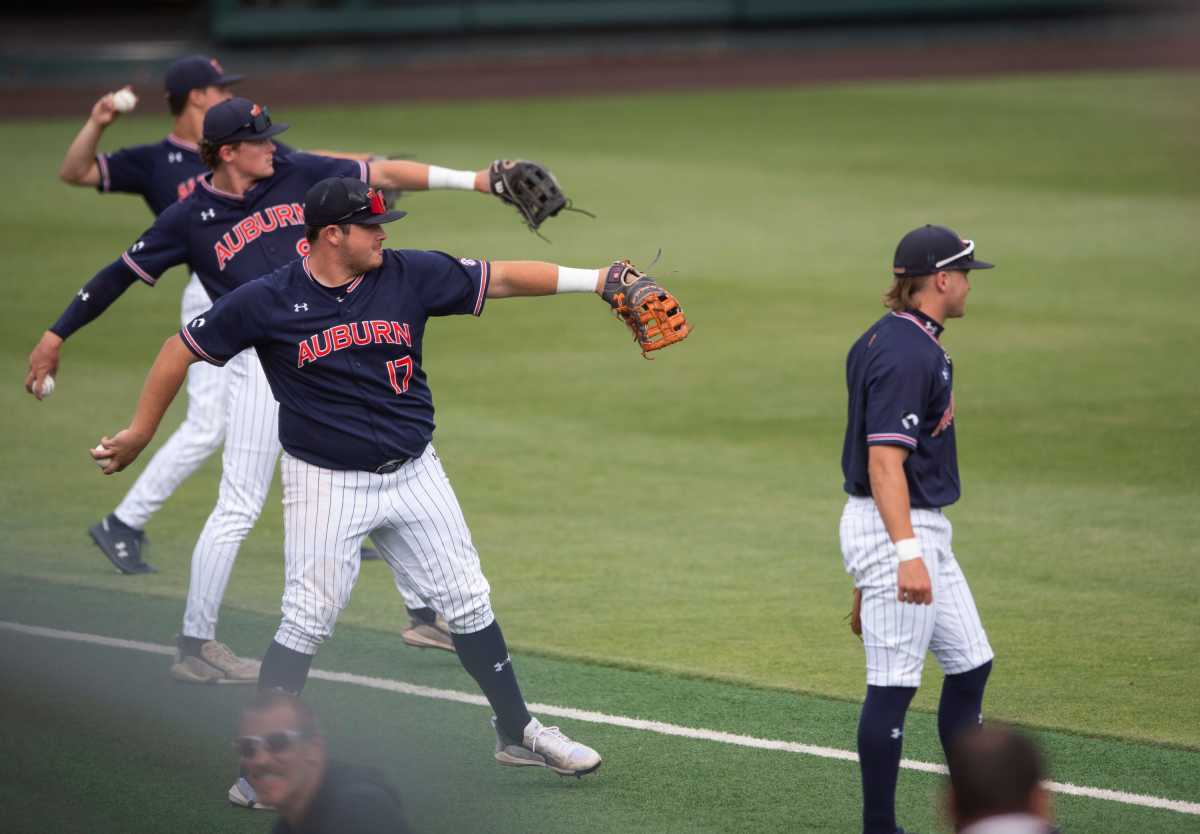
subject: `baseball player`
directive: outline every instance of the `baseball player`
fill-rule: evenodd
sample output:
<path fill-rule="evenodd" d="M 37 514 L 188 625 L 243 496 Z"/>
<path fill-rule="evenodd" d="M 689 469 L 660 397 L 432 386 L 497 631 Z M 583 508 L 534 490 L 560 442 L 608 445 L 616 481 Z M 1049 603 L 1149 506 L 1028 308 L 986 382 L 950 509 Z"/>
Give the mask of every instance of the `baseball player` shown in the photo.
<path fill-rule="evenodd" d="M 434 409 L 423 366 L 422 339 L 430 317 L 482 313 L 487 299 L 595 291 L 609 300 L 614 276 L 625 272 L 622 262 L 607 270 L 572 269 L 535 261 L 486 261 L 424 251 L 383 249 L 384 224 L 400 219 L 406 212 L 388 211 L 380 192 L 353 178 L 333 177 L 314 184 L 305 197 L 306 236 L 311 254 L 229 293 L 166 341 L 147 379 L 130 427 L 103 441 L 92 453 L 108 475 L 128 465 L 149 441 L 191 364 L 200 360 L 220 365 L 255 348 L 280 407 L 279 434 L 284 451 L 285 575 L 281 623 L 262 663 L 258 687 L 300 693 L 319 645 L 332 635 L 337 615 L 348 603 L 359 569 L 357 546 L 368 533 L 394 571 L 405 575 L 448 621 L 460 662 L 480 686 L 495 714 L 496 760 L 505 765 L 547 767 L 561 774 L 582 776 L 601 766 L 599 754 L 529 716 L 490 598 L 490 588 L 454 492 L 432 443 Z M 230 790 L 231 802 L 254 803 L 244 779 Z"/>
<path fill-rule="evenodd" d="M 99 315 L 138 279 L 153 286 L 164 271 L 177 264 L 190 263 L 208 295 L 216 299 L 265 272 L 307 253 L 302 198 L 312 184 L 331 175 L 350 175 L 381 187 L 414 190 L 437 188 L 490 191 L 488 171 L 455 171 L 400 159 L 369 163 L 298 153 L 277 157 L 271 138 L 288 126 L 273 124 L 266 109 L 239 97 L 213 105 L 204 118 L 201 154 L 213 172 L 200 176 L 191 196 L 168 207 L 127 251 L 88 282 L 33 349 L 25 386 L 30 393 L 39 392 L 46 376 L 56 371 L 62 342 Z M 260 514 L 280 451 L 277 426 L 278 405 L 272 396 L 255 353 L 249 350 L 229 363 L 229 397 L 219 497 L 193 551 L 187 606 L 171 675 L 185 682 L 252 682 L 257 679 L 257 664 L 239 658 L 215 639 L 217 612 L 239 547 Z M 399 589 L 410 609 L 434 612 L 398 575 Z"/>
<path fill-rule="evenodd" d="M 205 55 L 193 55 L 174 61 L 165 74 L 166 99 L 173 118 L 172 131 L 160 142 L 121 149 L 113 153 L 98 153 L 98 145 L 104 130 L 119 117 L 118 94 L 108 93 L 95 103 L 90 117 L 68 149 L 60 168 L 60 178 L 68 184 L 98 188 L 99 192 L 139 194 L 155 216 L 191 193 L 199 176 L 209 170 L 200 157 L 199 148 L 204 116 L 210 107 L 233 96 L 230 87 L 244 77 L 225 73 L 218 61 Z M 184 421 L 156 453 L 116 509 L 89 529 L 89 536 L 117 569 L 126 575 L 155 571 L 143 558 L 146 524 L 172 493 L 222 444 L 228 398 L 227 376 L 214 367 L 197 365 L 189 372 L 187 412 Z M 181 322 L 189 321 L 212 304 L 194 272 L 183 293 Z M 317 151 L 321 155 L 366 160 L 367 155 Z M 294 149 L 277 142 L 276 154 L 287 155 Z M 364 547 L 364 558 L 372 558 L 374 551 Z"/>
<path fill-rule="evenodd" d="M 951 526 L 942 509 L 958 500 L 960 489 L 956 455 L 951 360 L 940 340 L 946 320 L 964 315 L 970 270 L 992 268 L 974 257 L 975 245 L 945 227 L 927 225 L 904 235 L 895 252 L 892 287 L 883 299 L 890 310 L 857 340 L 847 356 L 848 418 L 842 461 L 848 499 L 840 521 L 840 538 L 845 567 L 855 582 L 855 605 L 852 627 L 863 638 L 867 665 L 867 692 L 856 737 L 863 784 L 863 834 L 896 834 L 895 799 L 905 714 L 920 682 L 926 651 L 932 651 L 945 673 L 937 721 L 944 750 L 961 728 L 980 722 L 984 689 L 994 657 L 970 591 L 951 546 Z"/>

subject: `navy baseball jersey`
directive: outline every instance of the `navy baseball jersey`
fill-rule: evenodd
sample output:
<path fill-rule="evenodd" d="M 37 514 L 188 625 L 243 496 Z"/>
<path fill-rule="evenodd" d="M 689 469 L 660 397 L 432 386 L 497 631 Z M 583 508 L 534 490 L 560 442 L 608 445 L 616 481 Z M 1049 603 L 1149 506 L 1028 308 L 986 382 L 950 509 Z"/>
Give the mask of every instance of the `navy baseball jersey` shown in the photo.
<path fill-rule="evenodd" d="M 384 249 L 382 266 L 339 288 L 326 288 L 312 278 L 306 257 L 223 296 L 210 310 L 180 329 L 182 341 L 203 360 L 220 365 L 247 347 L 255 346 L 276 400 L 280 403 L 279 433 L 283 448 L 294 457 L 325 469 L 374 471 L 403 459 L 419 457 L 433 436 L 434 408 L 422 361 L 422 339 L 428 317 L 457 314 L 482 314 L 489 280 L 489 263 L 435 252 Z"/>
<path fill-rule="evenodd" d="M 192 193 L 199 178 L 210 170 L 200 158 L 198 145 L 168 134 L 161 142 L 124 148 L 112 153 L 97 153 L 96 158 L 100 175 L 97 189 L 104 193 L 127 193 L 140 195 L 156 217 L 171 205 L 184 199 Z M 276 158 L 292 153 L 293 149 L 276 141 Z"/>
<path fill-rule="evenodd" d="M 938 508 L 954 503 L 960 495 L 954 427 L 951 421 L 952 364 L 939 339 L 944 327 L 916 310 L 884 315 L 853 345 L 847 357 L 846 379 L 849 396 L 848 417 L 842 459 L 845 492 L 858 496 L 869 496 L 868 447 L 874 445 L 896 445 L 911 450 L 904 466 L 912 508 Z M 932 435 L 940 425 L 942 429 L 936 437 Z"/>
<path fill-rule="evenodd" d="M 239 286 L 307 253 L 308 245 L 304 238 L 303 198 L 309 188 L 322 179 L 335 176 L 357 177 L 367 182 L 370 170 L 365 162 L 324 157 L 298 152 L 276 158 L 273 175 L 257 182 L 240 197 L 213 187 L 211 174 L 201 175 L 191 196 L 168 207 L 155 222 L 120 258 L 126 267 L 147 284 L 154 285 L 161 274 L 174 265 L 189 262 L 210 297 L 215 300 Z"/>

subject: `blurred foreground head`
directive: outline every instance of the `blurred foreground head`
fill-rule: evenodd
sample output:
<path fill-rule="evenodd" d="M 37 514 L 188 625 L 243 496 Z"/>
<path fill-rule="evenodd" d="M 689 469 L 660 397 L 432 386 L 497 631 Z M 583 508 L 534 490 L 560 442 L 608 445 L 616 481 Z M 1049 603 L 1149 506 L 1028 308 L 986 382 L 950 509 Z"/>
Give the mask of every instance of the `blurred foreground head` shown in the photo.
<path fill-rule="evenodd" d="M 1051 825 L 1052 813 L 1049 793 L 1042 785 L 1045 775 L 1041 754 L 1030 739 L 1014 730 L 1002 727 L 987 726 L 970 729 L 959 734 L 951 746 L 949 758 L 950 778 L 948 805 L 955 831 L 964 834 L 1047 834 L 1053 830 Z"/>
<path fill-rule="evenodd" d="M 246 777 L 256 791 L 259 801 L 276 808 L 286 817 L 291 809 L 305 809 L 323 780 L 327 757 L 325 743 L 311 708 L 298 697 L 284 692 L 269 690 L 260 692 L 242 714 L 239 736 L 235 742 Z"/>

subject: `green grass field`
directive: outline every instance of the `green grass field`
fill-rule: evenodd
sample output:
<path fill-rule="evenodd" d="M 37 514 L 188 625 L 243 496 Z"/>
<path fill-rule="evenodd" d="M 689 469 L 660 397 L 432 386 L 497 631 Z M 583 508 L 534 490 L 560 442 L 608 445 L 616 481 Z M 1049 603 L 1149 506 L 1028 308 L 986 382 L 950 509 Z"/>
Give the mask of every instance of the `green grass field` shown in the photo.
<path fill-rule="evenodd" d="M 1040 77 L 651 96 L 277 112 L 295 146 L 405 152 L 452 167 L 478 167 L 498 155 L 524 155 L 550 164 L 574 200 L 600 218 L 565 215 L 547 224 L 548 246 L 521 229 L 514 212 L 484 198 L 450 192 L 404 198 L 412 216 L 389 229 L 392 244 L 493 258 L 543 258 L 581 267 L 665 252 L 655 272 L 679 295 L 697 330 L 687 342 L 646 363 L 597 300 L 577 297 L 491 303 L 483 318 L 432 324 L 424 355 L 438 409 L 437 445 L 468 517 L 530 700 L 848 749 L 863 688 L 862 650 L 842 622 L 850 594 L 837 543 L 845 349 L 877 315 L 895 240 L 920 222 L 951 224 L 999 267 L 975 279 L 966 319 L 952 322 L 944 339 L 955 361 L 963 501 L 951 511 L 957 548 L 998 656 L 986 703 L 988 716 L 1033 728 L 1047 747 L 1059 781 L 1200 802 L 1200 480 L 1197 273 L 1192 244 L 1200 218 L 1200 75 L 1145 74 Z M 177 325 L 182 269 L 151 290 L 140 286 L 65 346 L 55 398 L 39 405 L 20 389 L 29 350 L 78 287 L 149 225 L 141 202 L 68 189 L 53 178 L 77 121 L 0 124 L 10 198 L 3 210 L 9 291 L 0 357 L 5 455 L 1 619 L 166 644 L 178 626 L 192 545 L 214 499 L 220 463 L 211 461 L 180 490 L 149 528 L 155 576 L 117 577 L 84 531 L 117 503 L 136 473 L 101 478 L 85 450 L 126 422 L 158 345 Z M 853 764 L 563 722 L 607 756 L 599 778 L 571 784 L 492 767 L 482 709 L 316 682 L 311 689 L 338 745 L 385 766 L 412 797 L 421 830 L 526 830 L 542 811 L 571 816 L 570 830 L 853 831 L 859 811 Z M 161 659 L 3 633 L 3 695 L 16 755 L 4 780 L 6 798 L 75 830 L 98 818 L 110 829 L 150 830 L 185 809 L 206 830 L 262 830 L 267 824 L 222 807 L 236 694 L 170 686 Z M 318 666 L 471 690 L 453 659 L 394 647 L 403 611 L 387 576 L 370 565 Z M 277 492 L 237 561 L 220 635 L 242 653 L 260 654 L 275 627 L 281 586 L 281 517 Z M 1196 817 L 1065 796 L 1058 808 L 1066 832 L 1196 831 Z M 940 762 L 932 718 L 939 678 L 932 662 L 909 729 L 906 756 Z M 901 823 L 936 831 L 937 776 L 904 773 Z M 105 147 L 160 138 L 165 120 L 147 115 L 114 126 Z M 71 808 L 33 803 L 66 776 L 74 787 Z"/>

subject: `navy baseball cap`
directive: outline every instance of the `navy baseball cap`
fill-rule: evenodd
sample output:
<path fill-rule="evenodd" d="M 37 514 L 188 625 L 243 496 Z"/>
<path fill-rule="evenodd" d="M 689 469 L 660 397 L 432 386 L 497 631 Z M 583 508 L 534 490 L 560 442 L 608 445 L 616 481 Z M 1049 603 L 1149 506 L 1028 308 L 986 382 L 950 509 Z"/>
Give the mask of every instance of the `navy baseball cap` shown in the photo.
<path fill-rule="evenodd" d="M 908 233 L 899 242 L 894 255 L 893 274 L 896 278 L 912 278 L 947 270 L 961 271 L 992 268 L 993 264 L 974 259 L 975 246 L 974 241 L 960 238 L 958 234 L 946 227 L 927 224 Z"/>
<path fill-rule="evenodd" d="M 226 74 L 217 59 L 202 55 L 192 55 L 177 60 L 168 67 L 165 78 L 165 88 L 169 97 L 181 98 L 194 89 L 202 89 L 209 86 L 228 86 L 242 79 L 243 75 L 232 75 Z"/>
<path fill-rule="evenodd" d="M 217 104 L 210 108 L 205 115 L 203 126 L 203 140 L 211 144 L 222 145 L 242 141 L 264 139 L 278 134 L 288 129 L 288 124 L 272 124 L 268 109 L 243 98 L 236 97 Z"/>
<path fill-rule="evenodd" d="M 306 225 L 316 227 L 344 224 L 374 225 L 392 222 L 405 217 L 407 212 L 399 210 L 388 210 L 382 190 L 374 188 L 356 178 L 332 177 L 319 181 L 306 192 L 304 205 Z"/>

